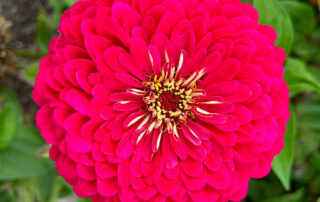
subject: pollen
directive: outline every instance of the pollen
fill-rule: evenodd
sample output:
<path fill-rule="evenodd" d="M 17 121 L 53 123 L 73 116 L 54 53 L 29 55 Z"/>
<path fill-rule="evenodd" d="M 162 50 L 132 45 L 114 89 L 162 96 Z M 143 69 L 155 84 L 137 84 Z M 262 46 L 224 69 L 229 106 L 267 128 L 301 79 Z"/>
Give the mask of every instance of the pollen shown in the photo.
<path fill-rule="evenodd" d="M 194 118 L 193 110 L 197 99 L 205 93 L 197 88 L 197 82 L 204 74 L 205 70 L 201 69 L 200 71 L 194 72 L 185 78 L 179 75 L 179 70 L 173 64 L 167 63 L 161 68 L 161 74 L 147 75 L 150 81 L 143 82 L 145 89 L 144 102 L 153 119 L 150 124 L 152 124 L 147 132 L 150 133 L 154 129 L 161 128 L 161 131 L 166 131 L 171 134 L 174 133 L 175 137 L 178 137 L 177 130 L 181 121 L 185 123 L 187 118 Z M 182 56 L 179 60 L 183 60 Z M 180 61 L 181 64 L 184 61 Z"/>

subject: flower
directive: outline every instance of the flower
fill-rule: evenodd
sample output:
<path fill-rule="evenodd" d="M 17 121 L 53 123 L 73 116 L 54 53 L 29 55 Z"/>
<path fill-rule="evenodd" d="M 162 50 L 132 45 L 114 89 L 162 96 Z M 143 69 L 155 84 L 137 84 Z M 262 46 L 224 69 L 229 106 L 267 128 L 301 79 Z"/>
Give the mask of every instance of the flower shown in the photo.
<path fill-rule="evenodd" d="M 264 177 L 269 173 L 274 156 L 280 152 L 283 146 L 283 138 L 289 115 L 288 107 L 289 99 L 287 84 L 283 80 L 285 53 L 281 48 L 274 46 L 277 34 L 271 27 L 258 24 L 258 13 L 251 5 L 237 0 L 83 0 L 76 3 L 62 15 L 59 29 L 60 35 L 51 40 L 49 54 L 41 60 L 34 91 L 34 100 L 41 106 L 36 119 L 43 138 L 51 144 L 50 157 L 56 164 L 56 169 L 73 188 L 79 197 L 90 197 L 94 202 L 107 201 L 239 201 L 245 197 L 250 179 Z"/>

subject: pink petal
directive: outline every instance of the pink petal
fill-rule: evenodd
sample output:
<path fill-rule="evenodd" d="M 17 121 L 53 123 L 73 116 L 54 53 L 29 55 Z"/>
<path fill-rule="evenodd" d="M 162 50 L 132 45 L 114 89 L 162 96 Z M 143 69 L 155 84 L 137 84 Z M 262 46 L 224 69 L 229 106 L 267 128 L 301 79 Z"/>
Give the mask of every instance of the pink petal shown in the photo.
<path fill-rule="evenodd" d="M 127 158 L 131 156 L 134 150 L 134 146 L 131 143 L 131 136 L 133 136 L 129 133 L 127 133 L 120 141 L 117 147 L 116 153 L 118 157 L 123 158 Z"/>
<path fill-rule="evenodd" d="M 200 161 L 195 160 L 191 158 L 189 158 L 185 160 L 180 162 L 180 165 L 183 172 L 188 175 L 192 177 L 197 177 L 202 173 L 203 167 L 203 163 Z"/>
<path fill-rule="evenodd" d="M 81 137 L 77 136 L 67 135 L 66 137 L 66 141 L 71 150 L 82 153 L 89 152 L 92 150 L 93 144 L 92 142 L 85 139 Z"/>
<path fill-rule="evenodd" d="M 113 46 L 109 48 L 104 52 L 104 57 L 106 62 L 111 69 L 112 70 L 115 72 L 125 72 L 125 70 L 120 63 L 119 59 L 119 55 L 125 51 L 124 49 L 117 46 Z"/>
<path fill-rule="evenodd" d="M 195 136 L 195 134 L 191 132 L 189 128 L 186 125 L 182 124 L 181 123 L 181 128 L 184 136 L 189 142 L 197 146 L 201 145 L 201 139 L 199 137 Z"/>
<path fill-rule="evenodd" d="M 178 163 L 177 166 L 175 168 L 171 169 L 169 169 L 165 168 L 163 171 L 163 173 L 167 179 L 172 180 L 177 178 L 180 174 L 180 167 Z"/>
<path fill-rule="evenodd" d="M 240 126 L 239 121 L 232 116 L 227 116 L 227 121 L 223 124 L 215 125 L 216 127 L 222 131 L 227 132 L 232 132 L 236 131 L 239 127 Z"/>
<path fill-rule="evenodd" d="M 65 130 L 70 134 L 76 136 L 81 136 L 81 126 L 82 126 L 87 123 L 88 119 L 87 117 L 77 112 L 71 115 L 66 119 L 65 120 L 63 125 Z"/>
<path fill-rule="evenodd" d="M 218 171 L 220 168 L 222 164 L 222 160 L 221 155 L 217 152 L 211 151 L 213 152 L 208 153 L 207 157 L 204 162 L 208 169 L 210 169 L 212 171 Z"/>
<path fill-rule="evenodd" d="M 86 180 L 95 180 L 96 178 L 96 173 L 95 175 L 94 167 L 91 167 L 80 164 L 77 164 L 76 168 L 78 175 L 82 178 Z"/>
<path fill-rule="evenodd" d="M 125 104 L 119 103 L 113 104 L 113 109 L 117 111 L 133 111 L 140 108 L 141 107 L 145 105 L 142 101 L 133 101 L 131 102 L 131 101 Z"/>
<path fill-rule="evenodd" d="M 127 73 L 121 73 L 117 72 L 115 75 L 115 77 L 116 77 L 121 81 L 133 87 L 138 88 L 144 88 L 144 85 L 143 87 L 142 82 L 133 76 Z"/>
<path fill-rule="evenodd" d="M 219 201 L 220 197 L 220 195 L 212 188 L 208 186 L 205 187 L 205 188 L 199 191 L 190 191 L 189 194 L 192 199 L 192 200 L 197 201 Z"/>
<path fill-rule="evenodd" d="M 178 162 L 178 161 L 177 157 L 171 146 L 168 135 L 170 134 L 166 133 L 164 135 L 163 133 L 162 144 L 162 150 L 163 156 L 165 163 L 166 167 L 170 169 L 175 168 Z"/>
<path fill-rule="evenodd" d="M 226 167 L 222 163 L 222 165 L 219 170 L 220 171 L 214 172 L 208 170 L 208 183 L 212 188 L 219 189 L 225 189 L 229 187 L 230 185 L 231 179 L 230 174 Z"/>
<path fill-rule="evenodd" d="M 81 179 L 78 179 L 74 186 L 74 192 L 80 197 L 90 197 L 98 193 L 97 188 L 96 181 L 89 181 Z"/>
<path fill-rule="evenodd" d="M 148 186 L 144 188 L 140 190 L 139 190 L 136 192 L 138 197 L 143 200 L 150 200 L 156 193 L 157 195 L 157 189 L 153 186 Z"/>
<path fill-rule="evenodd" d="M 208 169 L 204 168 L 199 176 L 195 177 L 191 177 L 182 173 L 181 174 L 181 178 L 184 184 L 189 190 L 193 191 L 200 190 L 206 185 L 207 181 L 207 170 Z"/>
<path fill-rule="evenodd" d="M 170 137 L 170 141 L 172 148 L 179 157 L 181 160 L 185 160 L 187 157 L 187 148 L 183 140 L 184 139 L 179 139 L 179 141 L 177 141 L 173 138 L 175 137 Z"/>
<path fill-rule="evenodd" d="M 181 180 L 178 178 L 174 180 L 168 180 L 163 176 L 161 175 L 159 179 L 156 184 L 158 191 L 162 194 L 166 196 L 170 196 L 176 193 L 179 189 L 181 184 Z"/>
<path fill-rule="evenodd" d="M 130 167 L 129 160 L 123 160 L 125 161 L 121 161 L 118 165 L 118 172 L 116 173 L 118 176 L 118 182 L 119 186 L 123 188 L 124 187 L 126 187 L 130 185 Z"/>
<path fill-rule="evenodd" d="M 211 136 L 210 132 L 204 127 L 203 126 L 203 125 L 190 120 L 191 119 L 188 119 L 187 124 L 190 129 L 201 139 L 204 140 L 209 140 Z"/>
<path fill-rule="evenodd" d="M 118 185 L 117 184 L 117 179 L 115 178 L 111 178 L 109 179 L 98 179 L 97 182 L 97 186 L 99 194 L 100 194 L 105 197 L 113 196 L 114 195 L 118 193 L 119 189 Z"/>
<path fill-rule="evenodd" d="M 107 88 L 102 84 L 100 84 L 96 85 L 92 90 L 92 93 L 95 99 L 96 99 L 100 102 L 105 104 L 109 104 L 110 103 L 109 99 L 111 92 L 111 90 Z"/>

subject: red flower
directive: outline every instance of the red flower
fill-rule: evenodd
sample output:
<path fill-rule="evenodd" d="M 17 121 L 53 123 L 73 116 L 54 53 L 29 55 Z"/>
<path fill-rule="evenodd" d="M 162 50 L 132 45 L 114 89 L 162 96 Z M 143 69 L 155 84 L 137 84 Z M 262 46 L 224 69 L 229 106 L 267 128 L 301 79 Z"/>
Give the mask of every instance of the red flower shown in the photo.
<path fill-rule="evenodd" d="M 236 0 L 102 0 L 87 0 L 78 2 L 61 17 L 60 35 L 52 40 L 49 49 L 50 54 L 42 59 L 33 98 L 41 107 L 37 115 L 37 124 L 45 140 L 51 144 L 50 157 L 56 164 L 57 170 L 72 186 L 79 197 L 90 197 L 94 201 L 200 201 L 215 201 L 240 200 L 245 197 L 250 178 L 261 178 L 269 173 L 273 158 L 282 149 L 285 127 L 289 116 L 288 107 L 288 88 L 283 79 L 285 54 L 282 49 L 273 45 L 276 39 L 276 32 L 270 27 L 258 24 L 258 12 L 249 4 L 243 4 Z"/>

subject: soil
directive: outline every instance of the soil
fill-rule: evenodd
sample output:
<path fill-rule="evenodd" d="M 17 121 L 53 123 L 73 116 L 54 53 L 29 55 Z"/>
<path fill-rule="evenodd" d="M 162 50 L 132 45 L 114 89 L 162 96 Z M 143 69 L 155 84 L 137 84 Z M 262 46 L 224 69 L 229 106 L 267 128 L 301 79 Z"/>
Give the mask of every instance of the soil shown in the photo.
<path fill-rule="evenodd" d="M 36 28 L 36 23 L 39 10 L 42 4 L 40 0 L 0 0 L 0 14 L 4 16 L 8 20 L 12 22 L 12 26 L 11 31 L 14 37 L 14 39 L 11 44 L 12 48 L 17 49 L 29 49 L 33 44 L 35 38 Z"/>
<path fill-rule="evenodd" d="M 46 0 L 0 0 L 0 16 L 2 16 L 12 25 L 9 31 L 12 36 L 10 36 L 10 42 L 0 42 L 3 50 L 5 50 L 8 56 L 0 61 L 0 85 L 4 85 L 14 92 L 19 99 L 23 110 L 24 120 L 28 123 L 35 124 L 34 117 L 38 108 L 32 98 L 32 93 L 33 85 L 27 82 L 19 76 L 19 68 L 15 65 L 18 61 L 20 62 L 26 60 L 23 58 L 15 57 L 12 50 L 17 50 L 34 51 L 36 48 L 34 41 L 35 41 L 37 18 L 39 10 L 46 6 Z"/>

